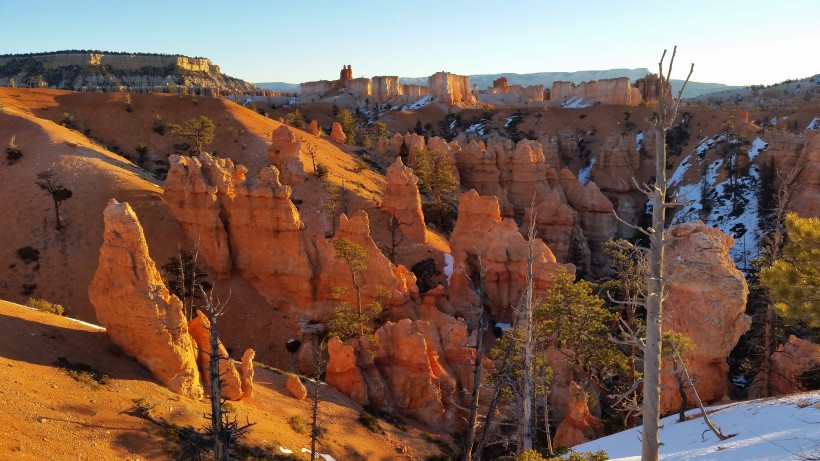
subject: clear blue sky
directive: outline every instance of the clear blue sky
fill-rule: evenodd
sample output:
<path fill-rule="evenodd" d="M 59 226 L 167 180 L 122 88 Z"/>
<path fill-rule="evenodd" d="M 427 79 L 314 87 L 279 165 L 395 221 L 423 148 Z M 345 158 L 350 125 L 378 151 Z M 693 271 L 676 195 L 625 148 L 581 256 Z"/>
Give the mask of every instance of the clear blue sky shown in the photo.
<path fill-rule="evenodd" d="M 268 0 L 202 1 L 170 0 L 44 0 L 34 3 L 11 0 L 0 0 L 0 54 L 78 49 L 98 49 L 114 51 L 176 53 L 210 58 L 227 74 L 253 82 L 270 81 L 297 82 L 336 78 L 342 65 L 351 63 L 354 76 L 395 75 L 420 78 L 441 70 L 462 74 L 594 70 L 617 68 L 656 68 L 662 49 L 678 45 L 677 71 L 672 78 L 683 78 L 690 62 L 696 63 L 692 80 L 740 85 L 774 82 L 820 74 L 820 0 L 750 0 L 626 1 L 478 0 L 468 1 L 446 0 L 401 2 L 393 0 L 301 1 Z"/>

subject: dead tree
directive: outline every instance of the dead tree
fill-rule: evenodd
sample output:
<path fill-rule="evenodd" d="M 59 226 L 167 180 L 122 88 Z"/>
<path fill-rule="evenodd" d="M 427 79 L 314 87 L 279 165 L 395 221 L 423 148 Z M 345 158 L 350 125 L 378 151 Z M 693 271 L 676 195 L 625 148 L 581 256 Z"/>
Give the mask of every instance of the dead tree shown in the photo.
<path fill-rule="evenodd" d="M 481 378 L 482 370 L 483 338 L 487 321 L 484 308 L 485 294 L 485 269 L 481 263 L 480 253 L 477 257 L 479 269 L 478 272 L 478 285 L 476 290 L 479 301 L 478 304 L 479 314 L 476 335 L 475 354 L 473 366 L 473 387 L 470 399 L 470 413 L 468 418 L 467 431 L 464 438 L 461 453 L 461 461 L 471 461 L 473 445 L 475 441 L 479 399 L 482 382 Z"/>
<path fill-rule="evenodd" d="M 391 263 L 395 264 L 395 260 L 398 246 L 405 240 L 401 232 L 401 226 L 406 224 L 399 221 L 398 217 L 392 216 L 388 220 L 386 228 L 390 235 L 389 243 L 382 247 Z"/>
<path fill-rule="evenodd" d="M 322 430 L 318 422 L 320 395 L 320 379 L 326 363 L 324 359 L 324 351 L 326 348 L 326 340 L 318 341 L 316 348 L 316 369 L 313 381 L 313 386 L 311 400 L 311 435 L 310 460 L 317 458 L 317 446 L 318 440 L 322 433 Z"/>
<path fill-rule="evenodd" d="M 693 71 L 694 64 L 691 65 L 688 75 L 676 98 L 670 102 L 672 88 L 668 86 L 676 53 L 675 46 L 665 76 L 664 67 L 665 50 L 658 65 L 659 73 L 658 109 L 650 122 L 655 133 L 656 153 L 655 183 L 653 187 L 640 187 L 652 200 L 652 226 L 648 233 L 650 241 L 648 288 L 646 303 L 647 318 L 644 360 L 643 405 L 642 461 L 657 461 L 659 456 L 660 394 L 661 341 L 662 327 L 662 307 L 664 295 L 664 254 L 666 210 L 676 204 L 666 201 L 667 188 L 666 171 L 667 148 L 666 143 L 666 133 L 672 127 L 682 98 L 682 94 Z"/>
<path fill-rule="evenodd" d="M 210 430 L 213 445 L 214 459 L 218 461 L 229 460 L 228 450 L 232 441 L 231 433 L 223 427 L 223 414 L 221 389 L 224 385 L 220 372 L 220 361 L 230 359 L 221 354 L 218 341 L 217 319 L 223 315 L 228 309 L 227 303 L 217 300 L 215 303 L 212 297 L 213 293 L 206 293 L 204 289 L 200 287 L 204 300 L 207 316 L 210 323 L 209 332 L 209 342 L 210 346 L 209 359 L 210 396 L 211 406 L 210 421 L 211 425 Z"/>
<path fill-rule="evenodd" d="M 535 216 L 533 203 L 530 215 L 530 222 L 528 228 L 527 263 L 527 273 L 522 317 L 524 332 L 524 366 L 522 398 L 522 417 L 519 423 L 517 453 L 519 457 L 525 451 L 532 449 L 533 435 L 533 426 L 532 422 L 534 389 L 533 384 L 533 340 L 532 336 L 533 306 L 533 264 L 534 260 L 533 247 L 535 236 Z"/>

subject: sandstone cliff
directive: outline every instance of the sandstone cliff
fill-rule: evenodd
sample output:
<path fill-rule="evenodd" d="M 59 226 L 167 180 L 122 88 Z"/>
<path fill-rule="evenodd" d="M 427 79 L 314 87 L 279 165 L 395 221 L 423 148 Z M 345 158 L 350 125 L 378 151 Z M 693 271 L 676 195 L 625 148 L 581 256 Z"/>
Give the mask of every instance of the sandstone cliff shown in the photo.
<path fill-rule="evenodd" d="M 470 87 L 469 77 L 457 75 L 446 72 L 438 72 L 428 77 L 428 90 L 431 97 L 439 99 L 445 104 L 451 106 L 460 103 L 471 104 L 475 102 L 475 98 Z"/>
<path fill-rule="evenodd" d="M 157 379 L 174 392 L 193 398 L 202 398 L 203 391 L 196 363 L 196 352 L 182 310 L 182 302 L 175 296 L 170 294 L 164 284 L 160 274 L 150 257 L 142 229 L 135 214 L 128 204 L 111 199 L 104 212 L 105 229 L 103 245 L 100 249 L 99 265 L 89 288 L 89 297 L 96 310 L 97 318 L 113 342 L 150 370 Z"/>
<path fill-rule="evenodd" d="M 582 83 L 576 86 L 572 82 L 558 81 L 553 82 L 550 92 L 550 104 L 555 105 L 560 105 L 576 98 L 592 103 L 628 105 L 635 106 L 639 105 L 642 99 L 640 90 L 631 85 L 629 78 L 623 77 L 610 79 L 596 80 Z"/>

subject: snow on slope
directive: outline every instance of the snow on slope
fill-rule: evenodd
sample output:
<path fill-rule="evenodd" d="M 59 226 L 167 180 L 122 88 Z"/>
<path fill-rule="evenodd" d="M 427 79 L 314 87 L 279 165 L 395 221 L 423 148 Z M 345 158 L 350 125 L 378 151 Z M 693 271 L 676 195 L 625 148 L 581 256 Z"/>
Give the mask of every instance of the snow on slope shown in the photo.
<path fill-rule="evenodd" d="M 715 435 L 709 431 L 702 418 L 691 419 L 683 423 L 676 423 L 677 415 L 662 419 L 660 460 L 690 461 L 787 460 L 817 459 L 820 455 L 820 391 L 774 399 L 757 400 L 709 408 L 711 420 L 726 434 L 737 434 L 724 441 L 719 441 Z M 574 447 L 574 451 L 606 451 L 613 461 L 636 461 L 641 459 L 640 426 Z M 700 415 L 699 410 L 690 410 L 687 415 Z"/>
<path fill-rule="evenodd" d="M 739 269 L 746 270 L 758 255 L 758 243 L 761 238 L 759 224 L 758 190 L 760 186 L 760 171 L 758 165 L 752 161 L 747 175 L 739 175 L 733 183 L 728 179 L 717 183 L 719 170 L 724 164 L 724 160 L 718 159 L 707 165 L 698 167 L 705 169 L 705 174 L 701 181 L 687 184 L 681 183 L 687 171 L 693 166 L 692 162 L 702 165 L 705 153 L 719 142 L 739 142 L 735 140 L 727 140 L 724 134 L 714 138 L 703 140 L 695 150 L 698 155 L 693 159 L 692 153 L 682 161 L 669 181 L 670 186 L 678 185 L 677 190 L 680 200 L 687 201 L 673 217 L 673 224 L 677 224 L 701 219 L 711 226 L 716 227 L 735 238 L 735 244 L 729 251 Z M 748 152 L 750 162 L 767 148 L 767 144 L 758 137 L 752 142 Z M 712 206 L 708 214 L 702 209 L 705 201 L 711 202 Z M 704 191 L 708 196 L 703 197 Z"/>

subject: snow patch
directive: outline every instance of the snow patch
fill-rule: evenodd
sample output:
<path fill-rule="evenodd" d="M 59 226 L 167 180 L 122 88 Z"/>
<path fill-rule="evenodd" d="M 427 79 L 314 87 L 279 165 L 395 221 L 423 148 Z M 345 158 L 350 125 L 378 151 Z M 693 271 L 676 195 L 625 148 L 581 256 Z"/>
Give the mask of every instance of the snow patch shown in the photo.
<path fill-rule="evenodd" d="M 637 147 L 636 145 L 636 149 L 639 154 L 642 147 L 643 147 L 644 135 L 643 131 L 641 131 L 636 134 L 636 141 Z"/>
<path fill-rule="evenodd" d="M 484 134 L 485 127 L 486 121 L 482 120 L 480 121 L 472 124 L 464 131 L 469 132 L 474 132 L 479 136 L 483 136 Z"/>
<path fill-rule="evenodd" d="M 280 445 L 279 449 L 281 453 L 288 454 L 293 454 L 293 451 L 288 449 L 281 446 Z"/>
<path fill-rule="evenodd" d="M 288 101 L 288 105 L 291 106 L 295 106 L 297 103 L 297 99 L 294 97 Z"/>
<path fill-rule="evenodd" d="M 596 158 L 592 158 L 589 165 L 581 169 L 578 174 L 578 181 L 583 185 L 587 185 L 589 182 L 591 170 L 596 161 Z"/>
<path fill-rule="evenodd" d="M 335 458 L 327 454 L 316 453 L 316 456 L 322 458 L 326 461 L 335 461 Z M 302 448 L 301 451 L 303 453 L 310 453 L 310 450 L 306 448 Z"/>
<path fill-rule="evenodd" d="M 417 110 L 423 107 L 433 100 L 431 96 L 425 96 L 420 99 L 412 104 L 401 106 L 394 106 L 392 110 Z"/>
<path fill-rule="evenodd" d="M 660 448 L 660 460 L 715 461 L 758 460 L 800 460 L 817 451 L 820 437 L 820 391 L 775 399 L 757 400 L 709 408 L 711 420 L 726 434 L 737 434 L 727 440 L 719 441 L 709 430 L 700 416 L 678 424 L 676 415 L 661 419 L 660 437 L 662 444 Z M 612 461 L 639 461 L 641 452 L 640 433 L 641 427 L 637 427 L 574 447 L 578 452 L 605 450 Z M 689 410 L 686 415 L 700 415 L 700 410 Z"/>
<path fill-rule="evenodd" d="M 574 96 L 569 99 L 561 104 L 561 107 L 565 108 L 576 109 L 589 107 L 594 105 L 594 101 L 588 100 L 584 100 L 586 99 L 576 96 Z"/>
<path fill-rule="evenodd" d="M 514 122 L 518 119 L 521 118 L 519 115 L 510 115 L 506 120 L 505 125 L 504 123 L 504 128 L 508 128 L 510 124 Z"/>
<path fill-rule="evenodd" d="M 809 130 L 820 130 L 820 117 L 815 117 L 808 125 L 806 129 Z"/>
<path fill-rule="evenodd" d="M 451 277 L 452 277 L 454 269 L 454 257 L 449 253 L 444 253 L 444 267 L 443 271 L 447 279 L 447 283 L 449 287 Z"/>
<path fill-rule="evenodd" d="M 760 137 L 757 137 L 752 143 L 751 147 L 750 147 L 748 152 L 749 160 L 753 161 L 756 156 L 763 150 L 768 146 Z"/>
<path fill-rule="evenodd" d="M 689 162 L 691 158 L 691 154 L 689 154 L 678 166 L 672 176 L 668 181 L 668 186 L 672 186 L 680 183 L 684 176 L 691 166 Z"/>

